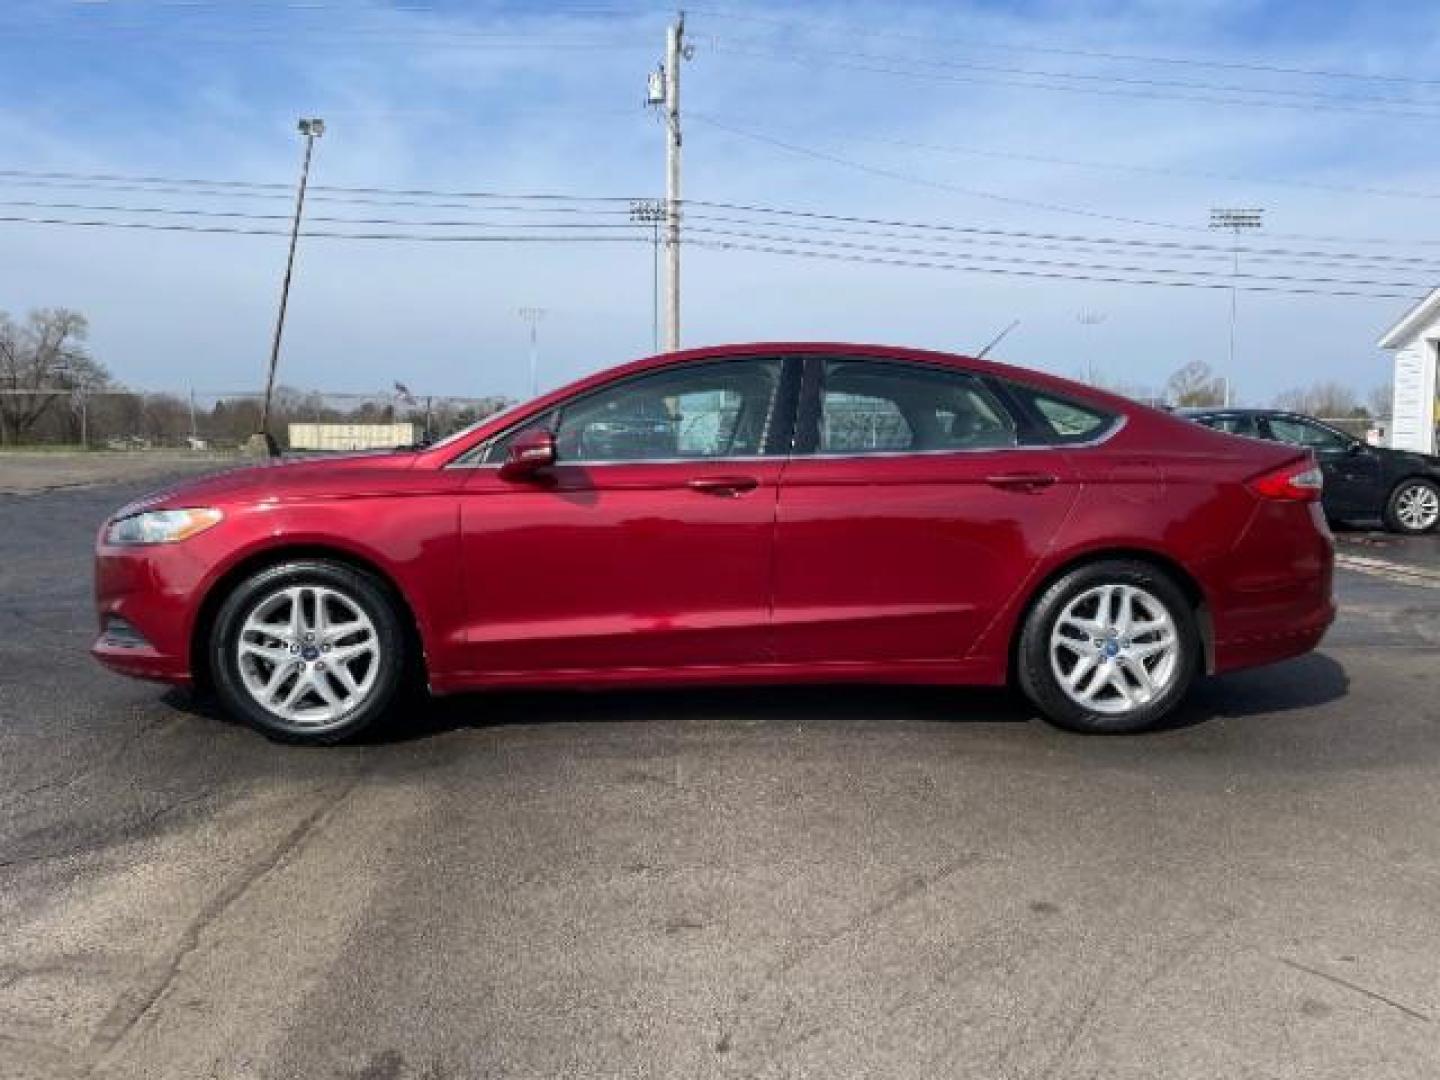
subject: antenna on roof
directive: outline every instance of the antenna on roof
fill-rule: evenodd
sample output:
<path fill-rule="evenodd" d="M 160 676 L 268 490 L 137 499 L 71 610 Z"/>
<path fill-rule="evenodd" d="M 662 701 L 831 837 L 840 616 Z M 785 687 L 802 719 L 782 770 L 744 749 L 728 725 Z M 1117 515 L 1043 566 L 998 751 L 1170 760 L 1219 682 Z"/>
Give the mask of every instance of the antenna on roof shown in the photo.
<path fill-rule="evenodd" d="M 1016 319 L 1007 326 L 994 338 L 976 354 L 976 359 L 982 359 L 1011 332 L 1020 325 L 1020 320 Z"/>

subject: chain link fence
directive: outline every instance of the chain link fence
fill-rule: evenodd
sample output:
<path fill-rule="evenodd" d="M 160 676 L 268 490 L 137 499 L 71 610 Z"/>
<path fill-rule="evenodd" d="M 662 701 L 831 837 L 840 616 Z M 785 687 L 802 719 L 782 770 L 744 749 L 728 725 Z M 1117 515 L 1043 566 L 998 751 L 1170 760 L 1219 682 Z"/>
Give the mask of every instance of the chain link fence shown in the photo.
<path fill-rule="evenodd" d="M 224 451 L 238 449 L 259 430 L 262 395 L 256 392 L 182 391 L 176 392 L 115 389 L 67 389 L 21 390 L 0 388 L 0 446 L 125 451 L 180 449 Z M 407 425 L 417 441 L 436 439 L 496 412 L 510 403 L 502 397 L 425 396 L 395 393 L 345 393 L 278 388 L 271 403 L 270 430 L 283 448 L 289 448 L 290 425 Z"/>

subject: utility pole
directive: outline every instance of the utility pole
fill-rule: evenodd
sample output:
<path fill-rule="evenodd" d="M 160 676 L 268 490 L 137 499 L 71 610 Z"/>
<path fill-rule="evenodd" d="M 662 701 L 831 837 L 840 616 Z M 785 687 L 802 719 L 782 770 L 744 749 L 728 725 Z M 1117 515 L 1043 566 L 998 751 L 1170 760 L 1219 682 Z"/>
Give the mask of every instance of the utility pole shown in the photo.
<path fill-rule="evenodd" d="M 1230 389 L 1230 374 L 1234 372 L 1237 307 L 1237 288 L 1239 272 L 1239 247 L 1241 234 L 1246 230 L 1257 230 L 1262 227 L 1264 210 L 1260 208 L 1211 208 L 1209 228 L 1231 231 L 1233 235 L 1232 252 L 1232 275 L 1230 293 L 1230 318 L 1227 372 L 1225 380 L 1225 406 L 1229 405 Z"/>
<path fill-rule="evenodd" d="M 682 10 L 667 30 L 665 60 L 659 71 L 651 77 L 647 102 L 662 109 L 666 141 L 665 247 L 666 261 L 666 347 L 670 352 L 680 348 L 680 258 L 681 176 L 680 63 L 692 55 L 692 49 L 684 41 L 685 18 Z"/>
<path fill-rule="evenodd" d="M 547 313 L 547 309 L 540 307 L 522 307 L 517 310 L 517 314 L 529 325 L 529 355 L 530 377 L 530 394 L 532 398 L 538 395 L 538 339 L 537 330 L 539 322 L 543 320 Z"/>
<path fill-rule="evenodd" d="M 663 202 L 649 200 L 632 200 L 628 216 L 632 222 L 651 225 L 652 235 L 652 347 L 655 352 L 659 352 L 660 323 L 659 312 L 659 268 L 660 226 L 666 219 L 666 208 Z"/>
<path fill-rule="evenodd" d="M 298 238 L 315 139 L 324 135 L 325 125 L 322 118 L 304 118 L 298 121 L 298 130 L 305 140 L 304 150 L 287 258 L 268 368 L 268 372 L 259 425 L 259 434 L 264 440 L 270 453 L 275 454 L 276 444 L 269 431 L 269 418 L 276 372 L 286 313 Z"/>

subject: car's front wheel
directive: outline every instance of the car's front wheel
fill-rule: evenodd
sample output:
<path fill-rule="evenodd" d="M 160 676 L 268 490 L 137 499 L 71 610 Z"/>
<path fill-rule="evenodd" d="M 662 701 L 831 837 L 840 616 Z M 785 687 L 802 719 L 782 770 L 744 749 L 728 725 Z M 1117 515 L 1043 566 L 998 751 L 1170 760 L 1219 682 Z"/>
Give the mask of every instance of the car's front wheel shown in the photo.
<path fill-rule="evenodd" d="M 342 564 L 304 559 L 264 569 L 235 587 L 220 607 L 211 641 L 211 663 L 216 691 L 225 709 L 271 737 L 289 742 L 333 743 L 356 735 L 383 715 L 399 687 L 404 667 L 405 637 L 395 606 L 384 589 L 370 577 Z"/>
<path fill-rule="evenodd" d="M 1440 485 L 1424 478 L 1414 478 L 1402 482 L 1394 489 L 1386 507 L 1385 519 L 1388 527 L 1393 531 L 1415 535 L 1426 533 L 1435 529 L 1440 520 Z"/>
<path fill-rule="evenodd" d="M 1179 702 L 1203 664 L 1203 650 L 1193 610 L 1184 593 L 1167 574 L 1148 564 L 1129 560 L 1106 560 L 1077 568 L 1050 585 L 1035 603 L 1022 630 L 1017 657 L 1017 672 L 1022 689 L 1048 720 L 1060 727 L 1083 732 L 1133 733 L 1156 726 Z"/>

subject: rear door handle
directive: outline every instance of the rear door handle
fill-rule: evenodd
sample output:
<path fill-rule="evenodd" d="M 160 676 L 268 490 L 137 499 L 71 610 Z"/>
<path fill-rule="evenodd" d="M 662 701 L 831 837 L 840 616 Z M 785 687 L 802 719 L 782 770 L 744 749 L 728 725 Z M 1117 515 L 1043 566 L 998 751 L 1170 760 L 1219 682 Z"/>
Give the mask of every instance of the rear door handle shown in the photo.
<path fill-rule="evenodd" d="M 1006 490 L 1023 491 L 1034 491 L 1043 489 L 1053 485 L 1058 481 L 1058 477 L 1049 474 L 1037 473 L 1011 473 L 988 476 L 985 482 L 994 487 Z"/>
<path fill-rule="evenodd" d="M 735 497 L 753 490 L 759 486 L 759 482 L 756 478 L 747 476 L 705 476 L 690 479 L 686 484 L 690 489 L 702 493 L 725 497 Z"/>

